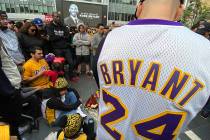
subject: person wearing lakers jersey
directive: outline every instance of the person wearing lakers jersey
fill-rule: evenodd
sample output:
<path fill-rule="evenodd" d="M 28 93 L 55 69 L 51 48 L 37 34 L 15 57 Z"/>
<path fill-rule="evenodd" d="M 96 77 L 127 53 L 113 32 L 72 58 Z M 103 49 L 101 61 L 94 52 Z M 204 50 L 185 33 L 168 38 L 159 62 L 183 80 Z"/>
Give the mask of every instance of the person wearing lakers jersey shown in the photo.
<path fill-rule="evenodd" d="M 35 88 L 49 88 L 53 85 L 52 84 L 49 80 L 49 77 L 44 75 L 45 72 L 49 70 L 49 67 L 47 63 L 43 58 L 43 52 L 41 48 L 39 47 L 34 47 L 32 48 L 31 49 L 31 54 L 32 58 L 27 61 L 23 66 L 23 82 L 28 85 Z"/>
<path fill-rule="evenodd" d="M 143 139 L 160 140 L 168 140 L 177 139 L 180 133 L 184 132 L 186 127 L 206 103 L 210 93 L 210 44 L 208 40 L 201 36 L 192 32 L 191 30 L 183 26 L 181 23 L 177 22 L 183 11 L 183 0 L 143 0 L 137 7 L 136 15 L 138 19 L 130 22 L 126 25 L 115 29 L 109 33 L 104 42 L 99 48 L 98 57 L 97 65 L 100 87 L 99 120 L 97 131 L 97 136 L 98 140 L 139 140 Z"/>

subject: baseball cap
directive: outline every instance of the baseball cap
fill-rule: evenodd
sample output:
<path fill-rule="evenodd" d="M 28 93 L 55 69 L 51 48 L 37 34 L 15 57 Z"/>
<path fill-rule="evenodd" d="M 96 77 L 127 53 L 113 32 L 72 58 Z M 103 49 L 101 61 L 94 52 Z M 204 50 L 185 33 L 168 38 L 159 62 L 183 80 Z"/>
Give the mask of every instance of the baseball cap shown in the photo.
<path fill-rule="evenodd" d="M 55 88 L 59 89 L 63 89 L 68 87 L 68 83 L 66 79 L 62 77 L 59 77 L 55 82 Z"/>
<path fill-rule="evenodd" d="M 63 57 L 55 57 L 53 61 L 55 63 L 64 63 L 65 62 L 65 58 Z"/>
<path fill-rule="evenodd" d="M 83 118 L 79 115 L 81 114 L 76 113 L 76 114 L 67 115 L 66 120 L 66 124 L 64 128 L 63 129 L 65 138 L 70 138 L 70 139 L 75 137 L 79 133 L 82 126 Z"/>
<path fill-rule="evenodd" d="M 210 32 L 210 23 L 206 21 L 200 25 L 197 30 L 196 33 L 203 35 L 207 32 Z"/>
<path fill-rule="evenodd" d="M 55 58 L 55 55 L 52 53 L 48 53 L 50 54 L 45 55 L 45 60 L 48 62 L 52 63 Z"/>
<path fill-rule="evenodd" d="M 42 26 L 43 24 L 43 23 L 42 19 L 38 18 L 34 18 L 32 22 L 33 23 L 38 26 Z"/>

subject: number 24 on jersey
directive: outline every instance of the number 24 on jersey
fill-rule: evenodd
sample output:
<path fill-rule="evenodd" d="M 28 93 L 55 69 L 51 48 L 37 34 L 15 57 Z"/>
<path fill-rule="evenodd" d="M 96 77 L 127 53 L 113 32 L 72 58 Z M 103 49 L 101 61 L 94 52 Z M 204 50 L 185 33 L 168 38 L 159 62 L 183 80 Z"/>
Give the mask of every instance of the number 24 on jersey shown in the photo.
<path fill-rule="evenodd" d="M 164 111 L 164 112 L 136 122 L 131 125 L 131 128 L 137 136 L 147 140 L 169 140 L 176 139 L 177 135 L 179 132 L 180 128 L 181 128 L 186 117 L 186 113 L 184 112 L 180 112 Z M 111 126 L 118 123 L 121 121 L 126 119 L 128 115 L 128 110 L 126 107 L 118 97 L 112 94 L 106 90 L 102 88 L 102 94 L 103 100 L 107 106 L 111 106 L 111 109 L 104 113 L 100 116 L 101 120 L 101 124 L 106 131 L 110 134 L 113 139 L 118 140 L 124 140 L 124 136 L 120 131 L 113 127 Z"/>

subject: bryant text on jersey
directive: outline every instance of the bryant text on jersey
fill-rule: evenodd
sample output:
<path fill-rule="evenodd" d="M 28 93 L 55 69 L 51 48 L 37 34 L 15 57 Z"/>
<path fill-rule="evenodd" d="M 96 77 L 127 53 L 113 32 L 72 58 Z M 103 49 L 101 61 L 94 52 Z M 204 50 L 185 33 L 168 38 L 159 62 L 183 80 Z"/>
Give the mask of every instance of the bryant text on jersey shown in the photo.
<path fill-rule="evenodd" d="M 103 77 L 104 82 L 106 86 L 114 85 L 119 86 L 131 86 L 152 92 L 153 93 L 157 93 L 161 96 L 165 98 L 174 102 L 181 107 L 184 107 L 192 98 L 195 94 L 202 90 L 205 86 L 199 79 L 193 79 L 193 82 L 189 82 L 191 78 L 191 76 L 188 72 L 184 72 L 181 70 L 175 67 L 174 68 L 168 76 L 167 79 L 162 87 L 157 92 L 158 83 L 160 78 L 161 72 L 162 64 L 158 62 L 150 62 L 149 68 L 147 70 L 143 75 L 144 75 L 140 82 L 142 84 L 138 85 L 136 84 L 140 81 L 139 80 L 138 76 L 141 71 L 141 67 L 142 67 L 144 61 L 142 60 L 129 59 L 127 64 L 125 65 L 125 61 L 121 60 L 115 60 L 111 61 L 111 68 L 108 67 L 108 63 L 100 63 L 99 66 L 101 72 Z M 183 90 L 188 84 L 190 84 L 190 88 L 179 101 L 176 100 Z M 128 68 L 128 71 L 129 75 L 125 77 L 125 69 L 123 68 Z M 127 80 L 126 77 L 130 77 Z"/>

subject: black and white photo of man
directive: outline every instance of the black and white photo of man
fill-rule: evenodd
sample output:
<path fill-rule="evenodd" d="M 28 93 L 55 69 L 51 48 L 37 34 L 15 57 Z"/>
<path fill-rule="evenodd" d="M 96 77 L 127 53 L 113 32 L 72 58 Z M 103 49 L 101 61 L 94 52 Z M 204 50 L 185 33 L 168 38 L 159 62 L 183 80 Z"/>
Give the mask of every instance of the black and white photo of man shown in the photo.
<path fill-rule="evenodd" d="M 78 18 L 79 10 L 77 5 L 75 4 L 71 4 L 69 7 L 69 16 L 64 19 L 65 26 L 66 25 L 70 27 L 73 26 L 78 26 L 76 25 L 80 24 L 84 22 L 82 20 Z"/>

